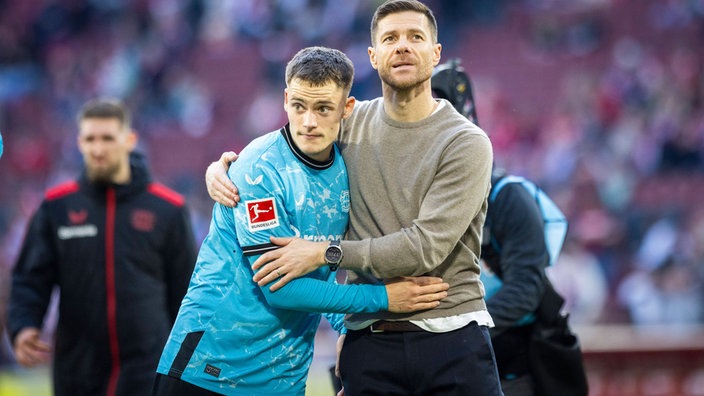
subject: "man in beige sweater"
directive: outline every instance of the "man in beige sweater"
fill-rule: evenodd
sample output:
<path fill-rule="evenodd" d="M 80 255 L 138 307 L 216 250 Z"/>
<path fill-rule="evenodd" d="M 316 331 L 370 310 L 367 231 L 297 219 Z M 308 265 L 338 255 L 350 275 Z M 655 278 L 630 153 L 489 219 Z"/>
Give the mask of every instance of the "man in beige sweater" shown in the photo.
<path fill-rule="evenodd" d="M 256 281 L 262 285 L 272 283 L 272 292 L 293 279 L 325 265 L 347 269 L 349 283 L 378 283 L 395 276 L 430 275 L 440 277 L 450 284 L 449 296 L 437 308 L 413 314 L 374 313 L 348 315 L 345 324 L 349 331 L 344 341 L 339 367 L 346 395 L 380 394 L 502 395 L 488 329 L 493 323 L 483 300 L 484 290 L 479 278 L 481 232 L 486 213 L 492 161 L 492 147 L 487 135 L 455 110 L 448 101 L 433 99 L 430 80 L 433 69 L 440 61 L 441 45 L 437 41 L 437 25 L 431 10 L 416 0 L 390 0 L 379 6 L 372 19 L 370 61 L 382 80 L 383 97 L 368 101 L 358 101 L 353 114 L 343 124 L 338 143 L 348 168 L 351 199 L 350 223 L 345 240 L 326 242 L 273 238 L 271 242 L 282 247 L 261 256 L 254 265 Z M 208 188 L 214 198 L 224 204 L 236 203 L 236 189 L 214 191 L 217 185 L 228 185 L 223 167 L 215 162 L 207 171 Z"/>

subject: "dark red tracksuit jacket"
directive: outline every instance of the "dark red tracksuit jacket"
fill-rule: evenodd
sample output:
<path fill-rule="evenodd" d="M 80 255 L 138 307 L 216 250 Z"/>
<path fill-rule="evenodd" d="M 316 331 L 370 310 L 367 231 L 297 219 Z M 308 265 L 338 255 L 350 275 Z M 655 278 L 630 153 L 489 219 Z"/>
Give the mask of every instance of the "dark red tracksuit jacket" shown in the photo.
<path fill-rule="evenodd" d="M 13 271 L 8 317 L 8 330 L 13 341 L 20 329 L 28 326 L 41 328 L 54 286 L 58 287 L 60 294 L 53 366 L 54 387 L 56 396 L 83 395 L 113 395 L 136 396 L 149 394 L 160 355 L 188 286 L 196 258 L 195 240 L 183 197 L 162 185 L 151 182 L 146 166 L 134 155 L 131 162 L 133 180 L 127 185 L 100 185 L 89 182 L 84 175 L 77 181 L 64 184 L 48 190 L 40 207 L 31 219 L 19 257 Z"/>

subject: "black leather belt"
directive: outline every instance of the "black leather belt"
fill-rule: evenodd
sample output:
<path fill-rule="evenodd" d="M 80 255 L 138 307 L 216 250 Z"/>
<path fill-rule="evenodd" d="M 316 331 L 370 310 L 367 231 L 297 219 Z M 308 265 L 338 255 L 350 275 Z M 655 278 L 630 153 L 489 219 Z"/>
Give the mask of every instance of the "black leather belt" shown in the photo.
<path fill-rule="evenodd" d="M 390 321 L 380 320 L 375 322 L 366 328 L 362 329 L 362 331 L 368 331 L 372 333 L 393 332 L 421 332 L 425 330 L 418 326 L 408 321 Z"/>

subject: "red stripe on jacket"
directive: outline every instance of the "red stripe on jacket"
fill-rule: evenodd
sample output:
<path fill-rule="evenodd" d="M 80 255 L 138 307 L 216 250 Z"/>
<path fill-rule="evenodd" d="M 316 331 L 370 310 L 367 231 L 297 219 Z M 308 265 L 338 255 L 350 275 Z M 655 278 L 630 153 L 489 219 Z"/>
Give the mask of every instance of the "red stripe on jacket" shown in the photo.
<path fill-rule="evenodd" d="M 65 196 L 78 191 L 80 187 L 77 181 L 69 181 L 50 188 L 45 192 L 45 200 L 53 200 L 58 199 Z"/>
<path fill-rule="evenodd" d="M 183 206 L 185 203 L 185 199 L 182 195 L 167 187 L 159 183 L 150 183 L 147 189 L 150 193 L 159 197 L 171 203 L 176 206 Z"/>

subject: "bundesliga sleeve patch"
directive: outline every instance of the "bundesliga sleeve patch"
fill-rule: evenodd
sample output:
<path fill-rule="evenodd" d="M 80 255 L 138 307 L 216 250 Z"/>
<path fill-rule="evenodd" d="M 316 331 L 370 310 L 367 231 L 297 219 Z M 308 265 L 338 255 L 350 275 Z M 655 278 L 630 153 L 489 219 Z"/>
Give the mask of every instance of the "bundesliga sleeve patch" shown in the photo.
<path fill-rule="evenodd" d="M 279 226 L 279 219 L 274 198 L 267 198 L 263 199 L 248 201 L 244 201 L 247 209 L 248 227 L 250 232 L 255 232 L 272 228 Z"/>

